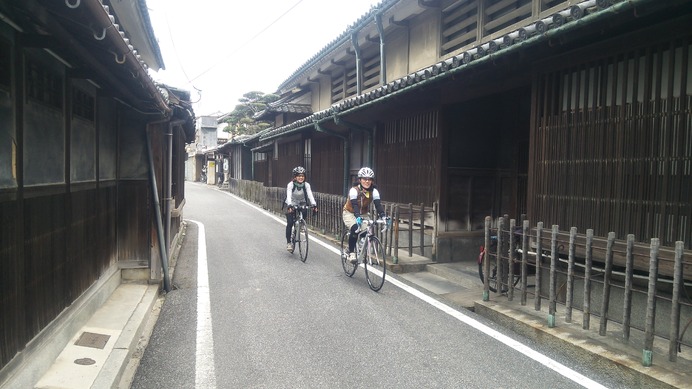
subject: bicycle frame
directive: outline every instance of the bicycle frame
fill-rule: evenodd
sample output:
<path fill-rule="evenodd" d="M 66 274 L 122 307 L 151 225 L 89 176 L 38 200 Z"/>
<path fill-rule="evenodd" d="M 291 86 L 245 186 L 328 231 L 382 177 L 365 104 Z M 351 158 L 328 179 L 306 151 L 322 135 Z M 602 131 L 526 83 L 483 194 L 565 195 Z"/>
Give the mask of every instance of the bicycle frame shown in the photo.
<path fill-rule="evenodd" d="M 303 212 L 307 212 L 310 207 L 306 205 L 302 204 L 297 206 L 293 206 L 294 222 L 292 230 L 292 242 L 294 249 L 297 243 L 302 262 L 305 262 L 307 258 L 309 244 L 308 239 L 307 223 L 303 214 Z M 300 236 L 300 235 L 304 235 L 304 239 Z"/>
<path fill-rule="evenodd" d="M 373 227 L 377 224 L 382 224 L 386 222 L 380 219 L 376 220 L 367 219 L 363 219 L 360 230 L 357 233 L 356 250 L 358 258 L 362 258 L 362 253 L 367 251 L 371 238 L 377 236 Z M 382 232 L 386 231 L 387 226 L 385 226 Z"/>
<path fill-rule="evenodd" d="M 358 260 L 363 266 L 368 284 L 373 291 L 379 291 L 384 283 L 386 271 L 386 261 L 384 247 L 380 241 L 376 234 L 375 225 L 380 224 L 385 224 L 382 232 L 386 231 L 389 225 L 389 219 L 376 219 L 378 220 L 364 219 L 361 223 L 360 229 L 355 233 L 357 238 L 355 249 Z M 358 263 L 353 263 L 348 260 L 348 241 L 351 234 L 347 229 L 342 236 L 341 245 L 341 258 L 344 271 L 348 277 L 352 277 L 358 267 Z"/>

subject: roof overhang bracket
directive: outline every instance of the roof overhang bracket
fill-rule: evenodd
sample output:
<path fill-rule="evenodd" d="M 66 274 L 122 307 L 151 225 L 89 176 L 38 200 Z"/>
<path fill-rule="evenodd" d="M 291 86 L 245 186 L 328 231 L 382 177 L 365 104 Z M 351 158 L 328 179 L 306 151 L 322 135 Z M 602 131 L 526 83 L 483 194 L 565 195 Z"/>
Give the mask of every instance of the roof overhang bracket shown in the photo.
<path fill-rule="evenodd" d="M 396 26 L 401 27 L 405 27 L 405 28 L 409 26 L 409 22 L 407 20 L 397 21 L 395 20 L 393 16 L 390 16 L 389 21 L 390 24 Z"/>
<path fill-rule="evenodd" d="M 428 1 L 422 0 L 418 0 L 418 5 L 422 8 L 438 8 L 440 7 L 440 3 L 439 0 L 432 0 Z"/>

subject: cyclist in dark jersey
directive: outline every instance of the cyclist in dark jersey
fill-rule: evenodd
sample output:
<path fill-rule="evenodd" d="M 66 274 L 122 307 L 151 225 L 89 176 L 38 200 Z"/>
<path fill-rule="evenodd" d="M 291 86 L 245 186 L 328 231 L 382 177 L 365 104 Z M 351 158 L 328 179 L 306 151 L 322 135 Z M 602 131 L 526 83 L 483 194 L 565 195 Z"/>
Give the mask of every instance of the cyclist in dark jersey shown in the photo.
<path fill-rule="evenodd" d="M 342 216 L 344 224 L 350 229 L 350 233 L 348 245 L 349 255 L 349 261 L 352 263 L 357 263 L 355 248 L 357 233 L 362 221 L 361 215 L 367 214 L 371 203 L 374 203 L 379 218 L 384 218 L 386 215 L 382 206 L 379 192 L 374 184 L 374 171 L 368 167 L 362 167 L 358 173 L 358 181 L 349 189 L 348 198 L 343 208 Z"/>

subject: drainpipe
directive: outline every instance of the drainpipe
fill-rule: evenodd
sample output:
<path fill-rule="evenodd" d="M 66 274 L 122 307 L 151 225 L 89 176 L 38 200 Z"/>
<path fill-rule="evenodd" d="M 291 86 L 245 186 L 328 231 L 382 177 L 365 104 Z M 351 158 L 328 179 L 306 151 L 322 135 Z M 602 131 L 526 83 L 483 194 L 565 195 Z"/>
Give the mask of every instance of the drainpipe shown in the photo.
<path fill-rule="evenodd" d="M 384 30 L 382 22 L 382 11 L 378 11 L 375 15 L 375 20 L 378 32 L 380 39 L 380 85 L 386 85 L 387 81 L 386 62 L 385 49 Z"/>
<path fill-rule="evenodd" d="M 328 130 L 324 129 L 320 126 L 319 121 L 314 121 L 314 126 L 316 131 L 324 133 L 342 139 L 344 143 L 344 153 L 343 158 L 344 162 L 343 177 L 343 194 L 347 196 L 348 190 L 350 187 L 349 179 L 350 153 L 350 143 L 347 137 Z"/>
<path fill-rule="evenodd" d="M 152 190 L 153 194 L 155 214 L 156 214 L 157 234 L 162 265 L 163 273 L 163 284 L 164 290 L 168 293 L 170 290 L 170 286 L 168 266 L 168 256 L 166 242 L 162 220 L 159 200 L 154 167 L 152 146 L 151 145 L 151 139 L 149 134 L 149 130 L 146 131 L 149 170 Z"/>
<path fill-rule="evenodd" d="M 358 32 L 356 29 L 351 35 L 352 43 L 356 57 L 356 95 L 360 95 L 362 92 L 362 67 L 360 49 L 358 44 L 358 40 L 357 36 Z"/>
<path fill-rule="evenodd" d="M 166 208 L 165 209 L 165 229 L 164 231 L 167 251 L 170 247 L 171 241 L 171 216 L 174 205 L 172 195 L 172 182 L 173 160 L 173 130 L 174 126 L 178 126 L 184 123 L 183 119 L 169 122 L 165 135 L 167 139 L 168 149 L 166 158 L 167 164 L 165 182 L 164 195 Z"/>
<path fill-rule="evenodd" d="M 342 125 L 342 123 L 350 129 L 354 129 L 366 133 L 366 148 L 368 151 L 369 161 L 368 165 L 372 166 L 372 162 L 374 161 L 374 151 L 373 130 L 367 128 L 351 122 L 342 119 L 338 114 L 339 113 L 334 113 L 333 117 L 334 123 L 338 125 Z"/>

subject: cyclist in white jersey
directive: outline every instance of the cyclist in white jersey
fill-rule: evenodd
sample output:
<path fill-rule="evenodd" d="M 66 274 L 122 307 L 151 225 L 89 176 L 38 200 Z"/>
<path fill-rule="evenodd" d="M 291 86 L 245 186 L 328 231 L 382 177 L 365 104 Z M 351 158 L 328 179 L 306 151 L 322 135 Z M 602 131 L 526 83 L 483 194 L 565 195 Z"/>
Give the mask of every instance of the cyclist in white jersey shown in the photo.
<path fill-rule="evenodd" d="M 286 250 L 293 253 L 293 246 L 291 242 L 291 237 L 292 227 L 295 221 L 295 207 L 302 204 L 311 205 L 313 214 L 317 213 L 318 209 L 310 185 L 306 180 L 306 169 L 301 166 L 293 168 L 293 180 L 288 183 L 287 188 L 285 203 L 287 207 L 286 215 L 287 219 L 287 223 L 285 233 L 287 243 Z M 307 213 L 304 209 L 303 214 L 303 218 L 307 218 Z"/>

